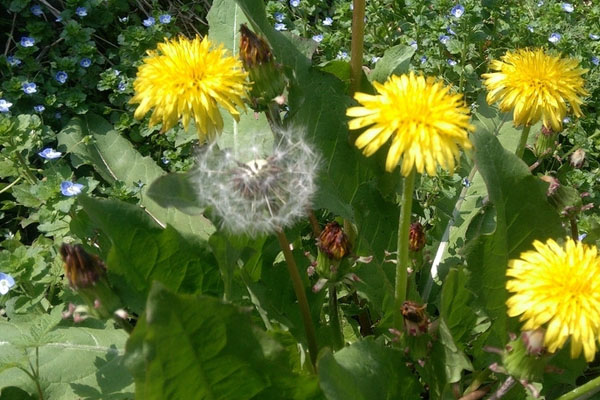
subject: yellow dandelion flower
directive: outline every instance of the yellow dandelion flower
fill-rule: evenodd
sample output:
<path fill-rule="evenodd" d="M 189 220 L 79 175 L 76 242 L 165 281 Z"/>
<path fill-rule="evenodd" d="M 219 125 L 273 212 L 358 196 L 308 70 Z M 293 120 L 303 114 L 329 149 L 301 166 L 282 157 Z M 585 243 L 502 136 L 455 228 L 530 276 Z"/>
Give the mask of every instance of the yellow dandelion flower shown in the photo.
<path fill-rule="evenodd" d="M 513 118 L 515 126 L 525 125 L 530 127 L 541 119 L 544 126 L 559 132 L 562 128 L 562 121 L 566 114 L 569 104 L 576 116 L 582 116 L 580 106 L 583 102 L 580 96 L 589 95 L 584 88 L 584 82 L 582 75 L 589 70 L 579 67 L 578 59 L 564 58 L 547 54 L 541 49 L 533 50 L 521 49 L 513 52 L 509 51 L 502 57 L 502 61 L 496 60 L 492 61 L 490 68 L 498 72 L 483 74 L 484 84 L 489 92 L 486 99 L 489 105 L 499 101 L 499 108 L 506 113 L 514 109 Z"/>
<path fill-rule="evenodd" d="M 596 351 L 596 340 L 600 332 L 600 258 L 596 246 L 588 246 L 568 238 L 564 246 L 559 245 L 551 238 L 545 243 L 536 240 L 533 244 L 535 250 L 527 251 L 521 254 L 519 259 L 511 260 L 506 276 L 513 278 L 506 283 L 507 290 L 514 293 L 507 301 L 508 315 L 512 317 L 521 315 L 520 320 L 525 322 L 522 330 L 535 330 L 546 324 L 545 345 L 550 353 L 562 347 L 569 338 L 571 339 L 571 358 L 577 358 L 583 350 L 587 362 L 593 361 Z"/>
<path fill-rule="evenodd" d="M 238 108 L 243 109 L 248 87 L 246 79 L 247 73 L 243 71 L 241 61 L 228 55 L 222 45 L 214 48 L 208 38 L 190 40 L 184 37 L 180 37 L 158 44 L 158 51 L 150 51 L 139 68 L 134 83 L 135 94 L 129 103 L 140 103 L 133 116 L 140 120 L 150 109 L 154 108 L 150 121 L 150 126 L 162 121 L 162 130 L 165 131 L 173 127 L 181 117 L 185 129 L 188 129 L 190 119 L 194 118 L 200 139 L 212 138 L 223 129 L 223 120 L 218 105 L 228 111 L 235 119 L 239 120 Z"/>
<path fill-rule="evenodd" d="M 468 131 L 475 129 L 469 123 L 469 109 L 463 105 L 462 94 L 450 94 L 450 88 L 432 78 L 417 76 L 413 72 L 400 76 L 391 76 L 384 84 L 372 83 L 379 94 L 375 95 L 356 93 L 354 97 L 362 106 L 350 107 L 345 114 L 355 118 L 349 121 L 349 129 L 367 128 L 357 139 L 355 144 L 367 156 L 371 156 L 392 137 L 392 141 L 386 160 L 386 170 L 391 172 L 401 162 L 401 174 L 407 177 L 415 167 L 418 173 L 426 172 L 434 177 L 438 165 L 451 171 L 455 165 L 455 160 L 459 158 L 459 146 L 468 149 L 472 147 L 468 137 Z"/>

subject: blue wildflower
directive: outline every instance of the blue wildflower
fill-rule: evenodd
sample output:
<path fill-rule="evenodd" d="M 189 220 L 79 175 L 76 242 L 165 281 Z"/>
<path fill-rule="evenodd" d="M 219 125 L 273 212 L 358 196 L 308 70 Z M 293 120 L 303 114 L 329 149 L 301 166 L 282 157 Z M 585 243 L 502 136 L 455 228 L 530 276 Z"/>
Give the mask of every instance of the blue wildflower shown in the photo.
<path fill-rule="evenodd" d="M 596 41 L 600 39 L 600 35 L 590 33 L 589 36 L 590 39 Z"/>
<path fill-rule="evenodd" d="M 30 9 L 31 13 L 35 16 L 40 16 L 43 14 L 43 10 L 42 10 L 41 6 L 36 4 L 37 5 L 33 5 Z"/>
<path fill-rule="evenodd" d="M 574 6 L 572 4 L 568 3 L 562 3 L 561 6 L 562 10 L 568 13 L 570 13 L 574 11 Z"/>
<path fill-rule="evenodd" d="M 537 7 L 540 7 L 544 5 L 544 1 L 543 0 L 539 0 L 537 4 Z"/>
<path fill-rule="evenodd" d="M 449 35 L 453 35 L 456 36 L 456 32 L 454 31 L 453 30 L 451 27 L 447 27 L 447 32 Z"/>
<path fill-rule="evenodd" d="M 416 50 L 418 49 L 418 45 L 416 41 L 413 40 L 409 42 L 409 46 L 410 46 Z"/>
<path fill-rule="evenodd" d="M 124 23 L 128 22 L 129 18 L 128 16 L 123 16 L 125 17 L 119 17 L 118 20 L 123 23 Z"/>
<path fill-rule="evenodd" d="M 171 15 L 167 14 L 163 14 L 159 16 L 159 22 L 162 24 L 167 24 L 171 22 Z"/>
<path fill-rule="evenodd" d="M 117 76 L 121 75 L 120 74 L 120 70 L 115 69 L 114 71 L 114 75 Z"/>
<path fill-rule="evenodd" d="M 68 75 L 66 72 L 62 71 L 58 71 L 55 75 L 55 76 L 56 81 L 63 85 L 66 81 L 68 77 Z"/>
<path fill-rule="evenodd" d="M 314 35 L 312 38 L 315 42 L 320 43 L 323 39 L 323 35 L 321 34 L 317 34 L 319 35 Z"/>
<path fill-rule="evenodd" d="M 591 59 L 591 61 L 594 65 L 598 66 L 600 63 L 600 59 L 598 57 L 594 56 Z"/>
<path fill-rule="evenodd" d="M 4 99 L 0 99 L 0 112 L 3 113 L 9 112 L 11 110 L 9 110 L 10 108 L 13 104 Z"/>
<path fill-rule="evenodd" d="M 326 17 L 323 21 L 323 25 L 326 26 L 331 26 L 333 23 L 333 19 L 330 17 Z"/>
<path fill-rule="evenodd" d="M 285 17 L 283 13 L 279 12 L 275 12 L 274 14 L 274 18 L 277 22 L 281 22 L 283 21 Z"/>
<path fill-rule="evenodd" d="M 300 3 L 300 0 L 290 0 L 290 5 L 293 7 L 298 7 Z"/>
<path fill-rule="evenodd" d="M 452 8 L 450 12 L 450 14 L 456 18 L 459 18 L 464 14 L 465 10 L 463 6 L 459 4 L 458 4 Z"/>
<path fill-rule="evenodd" d="M 371 59 L 371 63 L 375 64 L 376 63 L 380 60 L 380 57 L 374 56 Z"/>
<path fill-rule="evenodd" d="M 423 64 L 427 62 L 427 58 L 426 56 L 422 56 L 420 60 L 421 64 Z"/>
<path fill-rule="evenodd" d="M 450 39 L 450 37 L 446 35 L 440 35 L 439 37 L 439 41 L 443 44 L 449 43 L 448 42 Z"/>
<path fill-rule="evenodd" d="M 33 107 L 35 112 L 41 113 L 42 112 L 45 110 L 45 106 L 41 105 L 37 105 Z"/>
<path fill-rule="evenodd" d="M 13 277 L 11 275 L 0 272 L 0 295 L 4 295 L 15 285 L 15 281 Z"/>
<path fill-rule="evenodd" d="M 454 66 L 457 65 L 457 61 L 456 61 L 452 59 L 448 59 L 447 62 L 450 66 Z"/>
<path fill-rule="evenodd" d="M 60 119 L 62 118 L 62 114 L 60 112 L 56 112 L 54 115 L 55 120 L 56 119 Z"/>
<path fill-rule="evenodd" d="M 22 84 L 22 89 L 25 94 L 32 94 L 37 92 L 37 86 L 35 83 L 31 82 L 26 82 Z"/>
<path fill-rule="evenodd" d="M 578 241 L 582 241 L 587 237 L 587 233 L 581 233 L 578 237 Z"/>
<path fill-rule="evenodd" d="M 471 183 L 467 177 L 464 177 L 462 181 L 462 185 L 467 188 L 471 186 Z"/>
<path fill-rule="evenodd" d="M 55 22 L 62 22 L 62 17 L 60 14 L 55 20 Z"/>
<path fill-rule="evenodd" d="M 164 165 L 168 165 L 170 162 L 170 160 L 166 157 L 162 157 L 161 160 Z"/>
<path fill-rule="evenodd" d="M 121 91 L 121 92 L 126 90 L 126 86 L 125 82 L 121 81 L 122 82 L 119 82 L 118 86 L 118 90 Z"/>
<path fill-rule="evenodd" d="M 277 23 L 274 25 L 274 29 L 278 31 L 282 31 L 287 30 L 286 25 L 283 23 Z"/>
<path fill-rule="evenodd" d="M 77 7 L 76 11 L 76 15 L 78 15 L 80 17 L 84 17 L 88 15 L 87 13 L 87 9 L 84 7 Z"/>
<path fill-rule="evenodd" d="M 142 21 L 144 26 L 149 27 L 155 24 L 155 19 L 152 17 L 150 17 Z"/>
<path fill-rule="evenodd" d="M 23 36 L 22 36 L 20 40 L 20 45 L 23 47 L 31 47 L 35 45 L 35 39 L 31 37 Z"/>
<path fill-rule="evenodd" d="M 74 183 L 70 181 L 63 181 L 60 186 L 61 193 L 66 196 L 70 196 L 69 197 L 77 195 L 81 193 L 83 186 L 83 185 L 78 183 Z"/>
<path fill-rule="evenodd" d="M 44 149 L 38 153 L 39 156 L 45 159 L 50 160 L 60 158 L 62 155 L 62 153 L 55 150 L 51 148 L 46 148 Z"/>
<path fill-rule="evenodd" d="M 22 62 L 22 61 L 14 56 L 8 56 L 7 59 L 8 64 L 11 66 L 17 66 L 21 64 Z"/>
<path fill-rule="evenodd" d="M 339 51 L 336 57 L 336 59 L 349 60 L 349 57 L 347 52 L 345 51 Z"/>
<path fill-rule="evenodd" d="M 567 124 L 571 123 L 571 119 L 568 117 L 564 117 L 562 122 L 564 123 L 562 124 Z"/>
<path fill-rule="evenodd" d="M 548 41 L 554 44 L 558 43 L 561 40 L 562 36 L 561 34 L 554 32 L 549 36 Z"/>
<path fill-rule="evenodd" d="M 530 25 L 527 26 L 528 32 L 529 30 L 532 34 L 534 31 L 534 27 Z"/>
<path fill-rule="evenodd" d="M 86 68 L 90 67 L 92 63 L 91 59 L 87 58 L 83 58 L 79 63 L 81 67 Z"/>

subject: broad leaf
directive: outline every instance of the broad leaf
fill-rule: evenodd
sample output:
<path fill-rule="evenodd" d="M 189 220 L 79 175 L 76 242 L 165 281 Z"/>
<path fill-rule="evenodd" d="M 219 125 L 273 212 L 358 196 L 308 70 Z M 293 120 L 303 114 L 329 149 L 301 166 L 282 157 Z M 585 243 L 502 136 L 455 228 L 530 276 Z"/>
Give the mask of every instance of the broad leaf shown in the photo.
<path fill-rule="evenodd" d="M 400 75 L 407 72 L 409 68 L 411 59 L 415 52 L 414 47 L 403 45 L 398 45 L 387 49 L 382 58 L 377 62 L 373 71 L 369 76 L 370 81 L 376 81 L 381 83 L 386 81 L 390 75 Z"/>

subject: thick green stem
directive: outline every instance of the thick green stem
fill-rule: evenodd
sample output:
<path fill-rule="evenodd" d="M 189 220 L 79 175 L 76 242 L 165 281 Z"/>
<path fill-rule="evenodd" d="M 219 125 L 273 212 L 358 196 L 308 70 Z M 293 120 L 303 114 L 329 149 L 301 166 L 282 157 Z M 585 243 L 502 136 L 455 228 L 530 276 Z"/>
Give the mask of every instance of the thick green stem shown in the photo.
<path fill-rule="evenodd" d="M 409 265 L 409 236 L 411 217 L 412 201 L 416 172 L 414 168 L 404 180 L 398 229 L 397 260 L 396 268 L 395 289 L 394 327 L 399 330 L 402 328 L 403 322 L 401 311 L 402 305 L 406 298 L 408 276 L 407 275 L 407 269 Z"/>
<path fill-rule="evenodd" d="M 336 289 L 335 284 L 329 284 L 329 308 L 330 324 L 332 331 L 334 350 L 338 350 L 344 347 L 344 340 L 339 317 L 338 312 L 337 292 Z"/>
<path fill-rule="evenodd" d="M 316 361 L 318 350 L 315 331 L 311 316 L 309 307 L 305 291 L 297 266 L 290 249 L 290 245 L 285 234 L 282 230 L 277 230 L 277 235 L 288 269 L 301 313 L 304 325 L 308 346 L 310 358 L 313 366 L 316 366 Z"/>
<path fill-rule="evenodd" d="M 363 51 L 364 36 L 365 0 L 353 0 L 352 38 L 351 39 L 351 79 L 350 94 L 352 95 L 359 89 L 361 84 Z"/>
<path fill-rule="evenodd" d="M 560 397 L 556 400 L 570 400 L 585 399 L 589 398 L 596 393 L 600 392 L 600 376 L 574 389 Z"/>
<path fill-rule="evenodd" d="M 574 216 L 570 218 L 570 222 L 571 236 L 574 241 L 578 241 L 579 236 L 577 223 L 576 216 L 575 218 Z"/>
<path fill-rule="evenodd" d="M 522 159 L 530 130 L 532 128 L 529 126 L 524 126 L 523 130 L 522 131 L 519 143 L 515 153 L 518 157 Z"/>

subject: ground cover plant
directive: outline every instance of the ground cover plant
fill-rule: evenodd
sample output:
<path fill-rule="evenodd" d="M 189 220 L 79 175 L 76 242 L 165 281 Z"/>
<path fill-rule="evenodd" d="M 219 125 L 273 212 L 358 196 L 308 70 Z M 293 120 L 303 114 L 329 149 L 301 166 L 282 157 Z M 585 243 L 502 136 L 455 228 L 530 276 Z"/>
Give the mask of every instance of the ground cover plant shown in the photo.
<path fill-rule="evenodd" d="M 597 344 L 600 334 L 600 284 L 597 111 L 600 32 L 600 7 L 591 2 L 511 1 L 215 0 L 211 2 L 44 1 L 3 0 L 0 21 L 5 42 L 0 57 L 0 231 L 0 399 L 531 399 L 586 399 L 600 396 Z"/>

